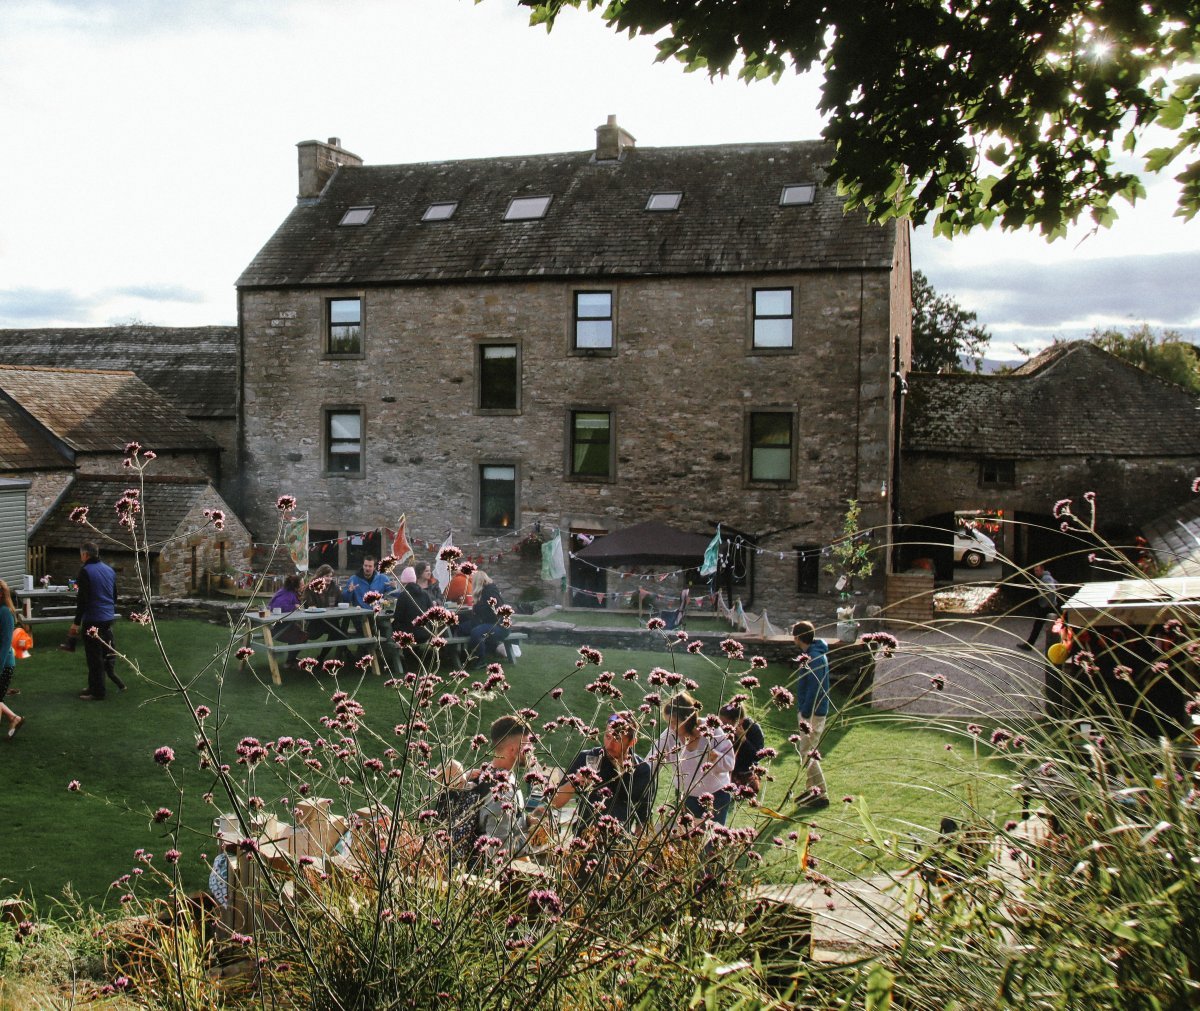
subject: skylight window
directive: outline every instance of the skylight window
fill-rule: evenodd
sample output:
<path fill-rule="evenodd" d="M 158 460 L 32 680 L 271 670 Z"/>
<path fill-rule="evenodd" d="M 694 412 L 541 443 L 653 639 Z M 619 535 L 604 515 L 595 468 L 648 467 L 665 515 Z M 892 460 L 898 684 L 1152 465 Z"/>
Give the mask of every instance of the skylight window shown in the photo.
<path fill-rule="evenodd" d="M 450 219 L 454 214 L 458 205 L 458 201 L 442 201 L 432 203 L 428 206 L 422 216 L 422 221 L 440 221 Z"/>
<path fill-rule="evenodd" d="M 505 220 L 523 220 L 538 219 L 544 217 L 551 201 L 551 196 L 512 198 L 505 214 Z"/>
<path fill-rule="evenodd" d="M 370 219 L 374 211 L 374 206 L 361 206 L 357 207 L 352 207 L 346 210 L 339 223 L 341 226 L 352 226 L 365 225 Z"/>
<path fill-rule="evenodd" d="M 813 204 L 815 197 L 816 185 L 812 183 L 790 184 L 783 187 L 780 199 L 780 206 L 806 205 Z"/>
<path fill-rule="evenodd" d="M 645 207 L 646 211 L 674 211 L 679 208 L 682 195 L 681 191 L 662 191 L 651 193 Z"/>

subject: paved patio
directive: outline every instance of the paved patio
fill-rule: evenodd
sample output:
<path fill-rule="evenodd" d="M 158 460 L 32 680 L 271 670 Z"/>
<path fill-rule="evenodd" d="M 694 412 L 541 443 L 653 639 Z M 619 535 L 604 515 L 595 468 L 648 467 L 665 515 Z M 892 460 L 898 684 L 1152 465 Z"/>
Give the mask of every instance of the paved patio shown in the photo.
<path fill-rule="evenodd" d="M 1000 720 L 1032 716 L 1043 710 L 1045 652 L 1025 650 L 1023 643 L 1030 629 L 1030 618 L 988 617 L 982 618 L 940 620 L 907 629 L 891 629 L 901 643 L 894 656 L 877 660 L 872 699 L 874 708 L 917 714 L 991 718 Z M 944 678 L 944 690 L 938 691 L 931 688 L 931 677 Z"/>

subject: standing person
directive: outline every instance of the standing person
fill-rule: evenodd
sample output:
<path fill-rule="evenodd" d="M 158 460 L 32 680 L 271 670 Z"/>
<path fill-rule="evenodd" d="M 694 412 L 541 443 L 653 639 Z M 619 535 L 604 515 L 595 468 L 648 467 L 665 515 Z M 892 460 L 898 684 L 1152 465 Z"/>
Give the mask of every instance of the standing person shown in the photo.
<path fill-rule="evenodd" d="M 80 549 L 81 567 L 76 578 L 78 588 L 77 609 L 68 636 L 79 636 L 82 631 L 88 672 L 88 689 L 78 696 L 82 701 L 100 701 L 106 698 L 106 676 L 123 692 L 126 686 L 115 673 L 115 653 L 112 624 L 116 616 L 115 603 L 115 571 L 100 559 L 100 550 L 96 542 L 84 542 Z"/>
<path fill-rule="evenodd" d="M 577 796 L 577 817 L 580 830 L 590 827 L 602 816 L 611 816 L 627 827 L 632 823 L 643 826 L 649 823 L 655 793 L 656 781 L 651 764 L 636 754 L 637 725 L 630 711 L 613 713 L 608 719 L 601 746 L 583 750 L 575 758 L 557 789 L 550 799 L 550 806 L 557 809 Z"/>
<path fill-rule="evenodd" d="M 1024 644 L 1024 648 L 1034 650 L 1038 640 L 1060 608 L 1060 598 L 1057 581 L 1048 569 L 1041 563 L 1036 563 L 1030 569 L 1038 595 L 1034 602 L 1035 614 L 1028 638 Z"/>
<path fill-rule="evenodd" d="M 710 818 L 721 825 L 725 824 L 732 798 L 731 776 L 734 766 L 734 750 L 727 734 L 722 730 L 711 731 L 700 723 L 701 703 L 687 692 L 680 692 L 664 704 L 663 712 L 668 725 L 651 748 L 648 760 L 655 765 L 665 762 L 672 764 L 676 789 L 682 798 L 685 810 L 698 819 Z"/>
<path fill-rule="evenodd" d="M 0 717 L 7 719 L 9 724 L 7 735 L 11 739 L 26 720 L 4 704 L 14 672 L 15 660 L 12 642 L 16 626 L 16 613 L 10 589 L 5 581 L 0 580 Z"/>
<path fill-rule="evenodd" d="M 796 800 L 799 806 L 814 808 L 828 807 L 827 788 L 818 748 L 824 731 L 830 704 L 830 681 L 827 655 L 828 647 L 825 641 L 815 636 L 815 627 L 809 621 L 798 621 L 791 628 L 792 639 L 800 651 L 796 690 L 799 737 L 797 749 L 802 759 L 807 762 L 807 791 Z"/>
<path fill-rule="evenodd" d="M 757 797 L 761 789 L 761 779 L 758 764 L 759 754 L 765 746 L 765 735 L 760 725 L 746 715 L 741 703 L 731 703 L 721 707 L 718 713 L 719 718 L 731 736 L 734 748 L 735 762 L 731 778 L 734 785 L 742 788 L 744 796 Z"/>

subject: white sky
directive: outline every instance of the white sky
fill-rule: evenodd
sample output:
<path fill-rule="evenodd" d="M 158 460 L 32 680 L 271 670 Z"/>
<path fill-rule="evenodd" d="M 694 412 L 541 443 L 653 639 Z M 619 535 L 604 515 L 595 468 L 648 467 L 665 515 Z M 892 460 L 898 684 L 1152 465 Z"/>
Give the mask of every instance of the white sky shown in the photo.
<path fill-rule="evenodd" d="M 4 0 L 0 5 L 0 120 L 6 143 L 0 166 L 0 327 L 105 325 L 135 319 L 169 326 L 236 323 L 235 279 L 295 203 L 297 141 L 334 136 L 370 164 L 589 149 L 597 126 L 611 113 L 646 147 L 813 138 L 819 130 L 815 81 L 793 77 L 752 85 L 685 74 L 677 63 L 653 64 L 654 44 L 609 32 L 598 16 L 568 11 L 551 34 L 528 26 L 527 11 L 510 0 L 366 0 Z M 1200 337 L 1200 220 L 1188 226 L 1173 218 L 1174 185 L 1161 182 L 1108 233 L 1049 245 L 1033 234 L 983 233 L 949 243 L 916 234 L 913 266 L 978 314 L 995 335 L 993 357 L 1009 356 L 1011 344 L 1084 334 L 1092 327 L 1146 321 Z"/>

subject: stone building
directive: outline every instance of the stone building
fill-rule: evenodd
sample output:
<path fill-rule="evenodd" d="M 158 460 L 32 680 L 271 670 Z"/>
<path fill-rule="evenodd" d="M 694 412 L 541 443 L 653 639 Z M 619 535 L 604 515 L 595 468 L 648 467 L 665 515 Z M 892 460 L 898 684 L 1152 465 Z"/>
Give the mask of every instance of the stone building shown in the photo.
<path fill-rule="evenodd" d="M 219 474 L 221 450 L 218 443 L 130 372 L 0 365 L 0 477 L 28 481 L 26 516 L 30 546 L 43 557 L 42 571 L 78 566 L 78 545 L 87 533 L 66 518 L 75 505 L 88 505 L 93 524 L 114 541 L 127 542 L 128 536 L 116 526 L 113 505 L 123 489 L 138 482 L 122 465 L 126 443 L 138 440 L 158 455 L 147 472 L 144 496 L 146 515 L 155 523 L 151 544 L 156 586 L 161 573 L 164 593 L 199 587 L 199 578 L 181 575 L 184 563 L 177 559 L 181 537 L 186 541 L 187 562 L 210 567 L 227 558 L 230 567 L 243 567 L 250 550 L 249 535 L 212 484 Z M 223 510 L 228 517 L 223 532 L 209 526 L 196 538 L 188 531 L 206 526 L 194 518 L 206 508 Z M 122 579 L 122 590 L 135 589 L 132 565 Z M 189 491 L 158 492 L 156 484 Z"/>
<path fill-rule="evenodd" d="M 1156 517 L 1192 498 L 1191 482 L 1200 470 L 1200 402 L 1192 393 L 1128 363 L 1086 340 L 1052 346 L 1008 375 L 910 375 L 904 413 L 900 501 L 903 521 L 924 527 L 909 538 L 925 543 L 906 552 L 933 556 L 941 577 L 951 574 L 950 535 L 957 515 L 1000 517 L 998 536 L 1004 555 L 1022 566 L 1053 557 L 1055 576 L 1072 581 L 1087 578 L 1092 545 L 1075 537 L 1064 537 L 1051 513 L 1055 501 L 1069 497 L 1084 517 L 1089 515 L 1084 493 L 1096 492 L 1098 533 L 1126 546 Z"/>
<path fill-rule="evenodd" d="M 149 477 L 141 487 L 144 524 L 139 526 L 139 545 L 146 545 L 141 560 L 149 560 L 149 572 L 143 572 L 154 594 L 169 597 L 193 596 L 207 589 L 209 574 L 247 569 L 252 548 L 249 532 L 210 483 L 185 477 Z M 114 504 L 130 482 L 127 476 L 91 475 L 78 477 L 65 495 L 30 533 L 31 544 L 46 546 L 44 569 L 60 582 L 73 575 L 79 567 L 78 544 L 87 537 L 96 537 L 106 561 L 115 568 L 120 593 L 136 594 L 142 588 L 129 532 L 118 525 Z M 100 532 L 86 530 L 69 517 L 77 506 L 88 507 L 88 521 Z M 218 509 L 225 514 L 223 526 L 217 529 L 204 512 Z"/>
<path fill-rule="evenodd" d="M 710 537 L 717 523 L 738 542 L 732 593 L 782 616 L 829 608 L 831 584 L 819 554 L 839 533 L 848 498 L 862 501 L 864 525 L 887 527 L 893 479 L 893 372 L 908 365 L 910 324 L 910 268 L 907 224 L 871 225 L 823 184 L 830 148 L 814 142 L 643 149 L 610 117 L 590 151 L 372 167 L 331 140 L 299 144 L 299 203 L 238 279 L 241 351 L 239 511 L 260 540 L 274 531 L 277 494 L 296 494 L 316 539 L 335 540 L 394 523 L 403 512 L 416 539 L 439 543 L 446 534 L 512 584 L 537 582 L 535 541 L 559 533 L 569 552 L 588 538 L 653 518 Z M 569 586 L 588 592 L 618 589 L 621 576 L 570 562 Z"/>
<path fill-rule="evenodd" d="M 129 370 L 217 442 L 221 449 L 220 474 L 237 473 L 236 457 L 237 327 L 231 326 L 171 327 L 132 324 L 113 327 L 0 329 L 0 364 L 82 369 Z"/>

